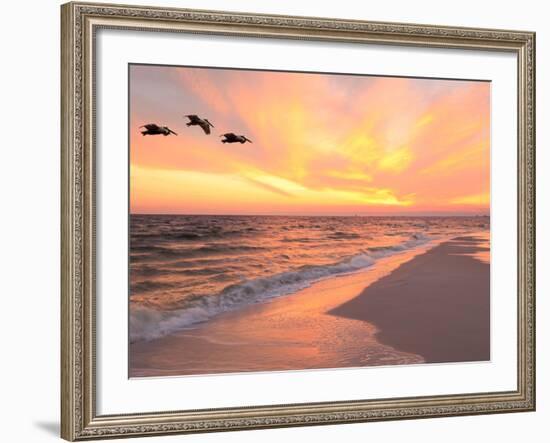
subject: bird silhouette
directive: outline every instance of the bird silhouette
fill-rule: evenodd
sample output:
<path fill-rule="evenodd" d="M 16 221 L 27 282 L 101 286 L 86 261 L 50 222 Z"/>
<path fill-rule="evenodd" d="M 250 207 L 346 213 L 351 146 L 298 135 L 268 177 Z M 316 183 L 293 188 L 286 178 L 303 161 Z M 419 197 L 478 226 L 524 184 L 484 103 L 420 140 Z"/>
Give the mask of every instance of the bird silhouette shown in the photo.
<path fill-rule="evenodd" d="M 145 128 L 145 130 L 140 132 L 143 136 L 148 135 L 161 135 L 167 136 L 171 134 L 173 134 L 177 136 L 177 133 L 176 133 L 166 126 L 160 126 L 154 123 L 150 123 L 139 127 L 141 128 Z"/>
<path fill-rule="evenodd" d="M 243 135 L 237 135 L 233 133 L 226 133 L 219 136 L 224 138 L 220 141 L 223 143 L 234 143 L 238 142 L 242 144 L 248 142 L 252 143 L 252 141 L 245 136 Z"/>
<path fill-rule="evenodd" d="M 207 135 L 211 133 L 210 127 L 214 127 L 214 125 L 210 123 L 208 119 L 203 119 L 201 118 L 197 115 L 185 115 L 189 120 L 189 122 L 185 124 L 189 127 L 190 126 L 200 126 Z"/>

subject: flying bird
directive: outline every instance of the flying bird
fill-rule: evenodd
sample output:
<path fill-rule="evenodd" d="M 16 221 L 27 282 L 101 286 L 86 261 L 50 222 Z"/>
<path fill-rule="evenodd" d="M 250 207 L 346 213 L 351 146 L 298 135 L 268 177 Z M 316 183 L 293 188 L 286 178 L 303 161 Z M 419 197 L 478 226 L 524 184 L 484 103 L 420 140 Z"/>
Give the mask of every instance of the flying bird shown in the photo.
<path fill-rule="evenodd" d="M 145 128 L 145 130 L 141 132 L 143 136 L 148 135 L 158 135 L 163 134 L 161 135 L 167 136 L 171 134 L 173 134 L 177 136 L 177 134 L 166 126 L 158 126 L 158 125 L 154 123 L 150 123 L 139 127 L 141 128 Z"/>
<path fill-rule="evenodd" d="M 248 142 L 252 143 L 253 142 L 243 135 L 237 135 L 233 133 L 228 133 L 220 135 L 220 137 L 225 137 L 220 141 L 223 143 L 234 143 L 238 142 L 242 144 L 246 142 Z"/>
<path fill-rule="evenodd" d="M 185 115 L 189 120 L 189 122 L 185 125 L 189 126 L 193 126 L 196 125 L 200 126 L 207 135 L 211 133 L 210 127 L 214 127 L 214 125 L 210 123 L 208 119 L 201 119 L 199 116 L 195 115 Z"/>

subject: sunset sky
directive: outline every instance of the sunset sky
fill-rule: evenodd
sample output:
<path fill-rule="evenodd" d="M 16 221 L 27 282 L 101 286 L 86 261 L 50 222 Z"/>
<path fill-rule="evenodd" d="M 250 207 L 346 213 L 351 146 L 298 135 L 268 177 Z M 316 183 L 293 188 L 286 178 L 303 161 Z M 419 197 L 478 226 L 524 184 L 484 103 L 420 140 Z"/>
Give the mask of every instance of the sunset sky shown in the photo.
<path fill-rule="evenodd" d="M 132 213 L 211 214 L 312 214 L 326 215 L 411 214 L 488 214 L 490 183 L 490 83 L 484 82 L 293 73 L 132 65 L 130 69 L 130 204 Z M 148 123 L 167 125 L 179 136 L 141 136 L 139 126 Z M 186 127 L 185 114 L 198 114 L 215 124 L 211 135 L 205 135 L 199 126 Z M 218 135 L 227 132 L 246 135 L 253 143 L 222 144 Z"/>

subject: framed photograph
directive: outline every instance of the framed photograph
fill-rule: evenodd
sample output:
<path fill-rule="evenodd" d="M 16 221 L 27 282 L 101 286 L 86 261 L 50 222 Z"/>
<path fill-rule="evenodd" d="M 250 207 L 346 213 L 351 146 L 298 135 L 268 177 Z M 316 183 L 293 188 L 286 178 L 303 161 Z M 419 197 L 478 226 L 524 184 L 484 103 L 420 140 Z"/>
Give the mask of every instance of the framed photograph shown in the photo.
<path fill-rule="evenodd" d="M 528 411 L 535 409 L 535 35 L 531 32 L 82 3 L 62 5 L 62 438 L 74 440 Z"/>

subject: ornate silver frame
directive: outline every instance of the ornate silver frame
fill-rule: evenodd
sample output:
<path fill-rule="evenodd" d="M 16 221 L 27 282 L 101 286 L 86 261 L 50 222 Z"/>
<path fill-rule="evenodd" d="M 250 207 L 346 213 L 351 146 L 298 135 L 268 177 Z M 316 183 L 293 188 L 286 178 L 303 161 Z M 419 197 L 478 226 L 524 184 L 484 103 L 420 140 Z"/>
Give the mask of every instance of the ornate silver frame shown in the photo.
<path fill-rule="evenodd" d="M 535 34 L 531 32 L 356 21 L 147 7 L 80 3 L 64 4 L 61 9 L 62 25 L 62 115 L 61 138 L 62 142 L 61 213 L 62 224 L 61 379 L 61 436 L 70 441 L 103 438 L 296 426 L 523 411 L 533 411 L 535 407 Z M 182 411 L 161 411 L 142 414 L 97 416 L 95 405 L 95 271 L 95 238 L 94 209 L 95 200 L 94 141 L 94 35 L 98 28 L 178 32 L 368 43 L 507 51 L 517 55 L 518 65 L 518 369 L 516 391 L 407 398 Z"/>

